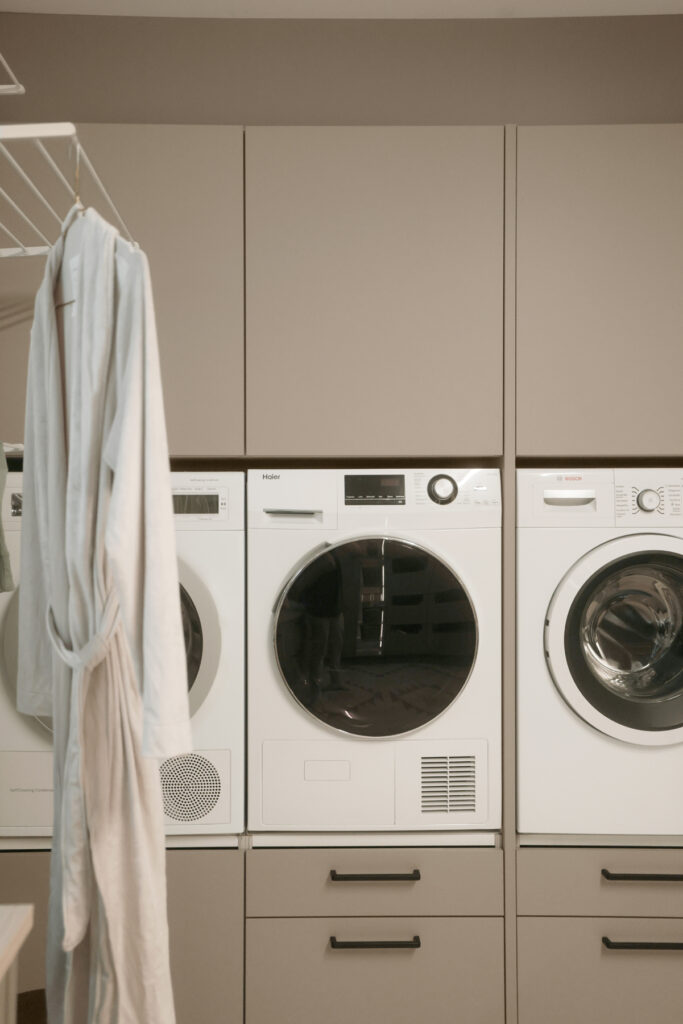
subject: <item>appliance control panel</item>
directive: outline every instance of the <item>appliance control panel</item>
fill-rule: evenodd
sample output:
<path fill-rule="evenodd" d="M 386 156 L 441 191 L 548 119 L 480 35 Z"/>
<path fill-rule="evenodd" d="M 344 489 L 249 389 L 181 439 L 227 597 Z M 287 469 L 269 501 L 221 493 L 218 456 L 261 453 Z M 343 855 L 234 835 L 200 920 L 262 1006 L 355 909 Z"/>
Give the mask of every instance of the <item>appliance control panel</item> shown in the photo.
<path fill-rule="evenodd" d="M 211 473 L 192 472 L 172 472 L 171 477 L 173 510 L 176 529 L 243 529 L 244 517 L 243 506 L 244 484 L 244 474 L 237 472 Z"/>
<path fill-rule="evenodd" d="M 416 468 L 303 469 L 249 470 L 247 482 L 247 514 L 249 526 L 253 528 L 301 529 L 383 528 L 412 529 L 419 527 L 441 529 L 501 526 L 501 491 L 499 470 L 495 468 Z"/>
<path fill-rule="evenodd" d="M 8 472 L 6 480 L 6 484 L 1 499 L 1 510 L 2 522 L 5 529 L 20 529 L 23 504 L 22 472 Z"/>
<path fill-rule="evenodd" d="M 646 470 L 615 470 L 615 511 L 616 525 L 647 525 L 651 527 L 678 525 L 683 524 L 683 470 L 648 469 Z"/>

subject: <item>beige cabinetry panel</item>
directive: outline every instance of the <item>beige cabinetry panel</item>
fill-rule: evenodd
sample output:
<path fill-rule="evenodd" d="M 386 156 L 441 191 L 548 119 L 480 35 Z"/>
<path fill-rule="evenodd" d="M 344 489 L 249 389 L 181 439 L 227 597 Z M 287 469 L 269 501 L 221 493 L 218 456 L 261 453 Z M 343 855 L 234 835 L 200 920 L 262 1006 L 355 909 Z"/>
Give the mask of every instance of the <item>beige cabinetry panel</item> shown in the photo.
<path fill-rule="evenodd" d="M 640 1024 L 645 1020 L 658 1024 L 673 1024 L 683 1019 L 683 852 L 678 849 L 521 849 L 517 854 L 519 1024 L 599 1024 L 616 1019 L 622 1024 Z"/>
<path fill-rule="evenodd" d="M 473 1024 L 504 1024 L 503 966 L 503 924 L 501 918 L 344 918 L 251 919 L 247 921 L 246 1024 L 301 1024 L 307 1022 L 374 1024 L 383 1021 L 406 1024 L 427 1020 L 434 1024 L 449 1024 L 458 1019 Z M 338 943 L 405 942 L 420 948 L 333 948 L 332 938 Z"/>
<path fill-rule="evenodd" d="M 683 917 L 683 851 L 659 849 L 527 849 L 519 850 L 517 856 L 517 902 L 519 915 L 615 916 Z"/>
<path fill-rule="evenodd" d="M 188 849 L 167 851 L 168 914 L 169 920 L 171 967 L 177 1024 L 196 1024 L 201 1021 L 231 1024 L 242 1020 L 243 1000 L 244 854 L 237 850 Z"/>
<path fill-rule="evenodd" d="M 381 916 L 432 915 L 503 915 L 503 877 L 502 850 L 401 849 L 251 850 L 247 862 L 247 917 L 255 917 L 377 915 Z"/>
<path fill-rule="evenodd" d="M 317 457 L 497 455 L 502 449 L 503 131 L 501 127 L 272 127 L 246 130 L 247 453 L 252 456 Z"/>
<path fill-rule="evenodd" d="M 683 922 L 666 919 L 636 918 L 557 918 L 529 917 L 518 921 L 519 1024 L 604 1024 L 610 1020 L 623 1024 L 680 1024 L 683 1014 L 683 949 L 632 949 L 606 948 L 603 937 L 614 943 L 683 944 Z"/>
<path fill-rule="evenodd" d="M 245 1024 L 263 1024 L 323 1021 L 327 1024 L 376 1024 L 380 1021 L 413 1024 L 416 1019 L 442 1024 L 462 1019 L 479 1024 L 504 1024 L 503 900 L 502 854 L 499 850 L 399 848 L 341 849 L 249 850 L 247 856 Z"/>
<path fill-rule="evenodd" d="M 517 197 L 517 453 L 552 459 L 576 456 L 646 457 L 683 455 L 683 419 L 680 400 L 680 383 L 683 367 L 683 125 L 520 127 L 518 131 Z"/>
<path fill-rule="evenodd" d="M 244 859 L 240 850 L 167 850 L 168 910 L 172 977 L 178 1024 L 194 1024 L 198 1021 L 233 1021 L 242 1019 L 243 991 L 243 893 Z M 19 964 L 18 990 L 22 992 L 45 988 L 45 952 L 49 887 L 49 851 L 2 851 L 0 855 L 0 903 L 32 903 L 34 907 L 34 927 L 23 946 Z"/>
<path fill-rule="evenodd" d="M 243 215 L 243 128 L 228 126 L 142 125 L 78 125 L 80 139 L 133 235 L 148 255 L 154 293 L 170 452 L 175 457 L 241 456 L 244 451 Z M 108 219 L 113 219 L 100 200 L 95 204 Z M 84 190 L 84 201 L 90 201 L 97 193 Z"/>

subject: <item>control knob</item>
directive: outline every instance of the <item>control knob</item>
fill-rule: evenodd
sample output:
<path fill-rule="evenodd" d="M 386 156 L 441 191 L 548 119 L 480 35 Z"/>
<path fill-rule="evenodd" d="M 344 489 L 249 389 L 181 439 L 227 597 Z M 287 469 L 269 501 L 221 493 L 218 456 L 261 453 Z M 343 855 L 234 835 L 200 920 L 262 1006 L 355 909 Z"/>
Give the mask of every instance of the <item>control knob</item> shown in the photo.
<path fill-rule="evenodd" d="M 453 501 L 457 497 L 458 489 L 456 482 L 451 476 L 444 474 L 439 474 L 430 479 L 427 489 L 427 493 L 431 500 L 438 504 L 447 504 Z"/>
<path fill-rule="evenodd" d="M 640 491 L 636 499 L 638 507 L 642 510 L 648 512 L 656 510 L 660 503 L 660 497 L 657 491 L 653 489 L 645 489 Z"/>

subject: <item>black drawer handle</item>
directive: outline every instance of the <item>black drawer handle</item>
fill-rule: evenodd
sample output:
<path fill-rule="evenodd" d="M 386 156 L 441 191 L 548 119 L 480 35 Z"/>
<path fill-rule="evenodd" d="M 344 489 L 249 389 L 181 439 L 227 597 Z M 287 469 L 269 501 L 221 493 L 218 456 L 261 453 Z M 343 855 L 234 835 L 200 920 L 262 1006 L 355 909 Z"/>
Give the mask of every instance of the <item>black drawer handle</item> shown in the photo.
<path fill-rule="evenodd" d="M 683 874 L 640 873 L 613 873 L 609 869 L 603 868 L 600 874 L 606 879 L 612 881 L 652 881 L 675 882 L 683 882 Z"/>
<path fill-rule="evenodd" d="M 358 940 L 345 941 L 339 940 L 334 936 L 330 936 L 330 945 L 332 949 L 417 949 L 421 948 L 421 941 L 419 936 L 414 936 L 412 940 L 374 940 L 370 941 Z"/>
<path fill-rule="evenodd" d="M 633 942 L 629 941 L 621 942 L 616 942 L 607 937 L 603 936 L 602 943 L 606 948 L 614 950 L 683 950 L 683 942 Z"/>
<path fill-rule="evenodd" d="M 334 869 L 330 869 L 330 880 L 334 882 L 382 881 L 418 881 L 422 878 L 419 869 L 415 869 L 411 872 L 407 873 L 354 873 L 350 874 L 340 873 Z"/>

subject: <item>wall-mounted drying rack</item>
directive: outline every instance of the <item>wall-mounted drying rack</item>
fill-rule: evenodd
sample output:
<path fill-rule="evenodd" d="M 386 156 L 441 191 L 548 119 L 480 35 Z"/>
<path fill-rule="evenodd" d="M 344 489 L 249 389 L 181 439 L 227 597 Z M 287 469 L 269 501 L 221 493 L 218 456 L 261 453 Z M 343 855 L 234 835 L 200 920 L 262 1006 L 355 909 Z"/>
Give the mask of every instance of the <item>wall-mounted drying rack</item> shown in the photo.
<path fill-rule="evenodd" d="M 69 196 L 69 206 L 80 201 L 80 179 L 81 165 L 86 169 L 129 241 L 135 243 L 122 217 L 79 140 L 75 126 L 69 123 L 0 125 L 0 154 L 13 170 L 14 194 L 0 186 L 0 207 L 3 211 L 0 220 L 0 239 L 6 238 L 13 242 L 12 246 L 0 248 L 0 257 L 16 257 L 44 255 L 48 253 L 52 243 L 49 236 L 54 221 L 60 228 L 69 207 L 60 215 L 57 208 L 63 203 L 64 190 Z M 45 145 L 51 140 L 66 140 L 69 148 L 69 163 L 73 163 L 73 177 L 70 181 L 65 170 L 55 157 Z M 10 150 L 23 148 L 23 154 L 14 155 Z M 60 193 L 61 201 L 54 196 L 56 189 Z"/>
<path fill-rule="evenodd" d="M 1 83 L 0 86 L 0 95 L 23 95 L 25 92 L 25 88 L 18 80 L 5 59 L 0 52 L 0 64 L 4 69 L 10 81 Z"/>

